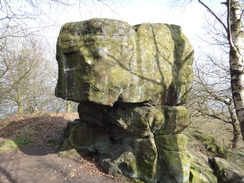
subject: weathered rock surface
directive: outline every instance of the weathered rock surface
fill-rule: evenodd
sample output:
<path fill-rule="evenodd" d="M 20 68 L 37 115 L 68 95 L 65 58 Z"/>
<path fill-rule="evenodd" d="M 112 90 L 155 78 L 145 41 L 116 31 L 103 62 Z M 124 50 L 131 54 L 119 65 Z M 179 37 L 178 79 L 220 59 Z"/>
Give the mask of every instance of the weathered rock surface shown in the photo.
<path fill-rule="evenodd" d="M 111 106 L 120 98 L 125 102 L 130 103 L 136 103 L 148 101 L 155 103 L 171 105 L 179 104 L 185 101 L 193 78 L 192 66 L 193 56 L 193 50 L 187 38 L 183 35 L 180 26 L 164 24 L 151 24 L 147 23 L 131 27 L 128 23 L 116 20 L 102 19 L 91 19 L 93 20 L 65 24 L 62 28 L 57 43 L 57 58 L 59 65 L 59 76 L 56 91 L 56 96 L 66 99 L 78 102 L 90 101 L 99 104 Z"/>
<path fill-rule="evenodd" d="M 214 169 L 218 179 L 218 182 L 229 183 L 244 183 L 244 171 L 243 167 L 241 167 L 234 163 L 221 158 L 216 157 L 211 159 L 211 163 Z"/>
<path fill-rule="evenodd" d="M 182 182 L 189 182 L 189 177 L 191 161 L 191 157 L 188 151 L 187 150 L 187 139 L 185 135 L 180 134 L 176 134 L 174 135 L 158 135 L 155 137 L 156 141 L 156 145 L 158 149 L 158 155 L 159 153 L 158 162 L 158 180 L 163 183 L 164 182 L 178 183 Z"/>
<path fill-rule="evenodd" d="M 189 148 L 189 153 L 190 153 L 192 157 L 191 160 L 190 172 L 189 181 L 192 183 L 218 183 L 217 179 L 211 166 L 210 166 L 208 157 L 206 155 L 199 152 L 194 151 L 190 149 Z"/>
<path fill-rule="evenodd" d="M 66 131 L 67 138 L 66 143 L 84 153 L 99 153 L 99 161 L 104 170 L 111 174 L 121 174 L 142 179 L 147 182 L 174 183 L 191 183 L 243 182 L 243 169 L 221 158 L 215 157 L 209 160 L 207 156 L 199 152 L 192 151 L 188 147 L 188 138 L 181 133 L 189 124 L 189 116 L 188 111 L 182 104 L 186 101 L 193 77 L 192 65 L 193 57 L 193 50 L 187 38 L 183 35 L 179 26 L 164 24 L 144 24 L 133 26 L 121 21 L 105 19 L 94 19 L 83 22 L 67 23 L 62 27 L 57 44 L 57 58 L 59 66 L 59 77 L 55 95 L 64 99 L 80 102 L 78 109 L 80 119 L 68 124 Z M 206 151 L 216 156 L 222 156 L 226 155 L 226 150 L 215 143 L 214 137 L 199 132 L 193 132 L 191 137 L 199 140 Z"/>
<path fill-rule="evenodd" d="M 189 182 L 191 173 L 192 157 L 187 148 L 187 137 L 180 133 L 188 126 L 189 120 L 188 110 L 180 104 L 186 101 L 193 77 L 192 63 L 193 59 L 193 50 L 187 38 L 183 35 L 179 26 L 164 24 L 144 24 L 133 26 L 121 21 L 105 19 L 93 19 L 84 22 L 68 23 L 62 27 L 57 44 L 57 58 L 59 66 L 59 76 L 56 91 L 56 96 L 69 100 L 80 102 L 78 109 L 80 119 L 75 123 L 71 124 L 67 130 L 68 142 L 77 149 L 84 152 L 93 152 L 99 154 L 99 161 L 104 170 L 112 174 L 119 173 L 127 176 L 140 178 L 148 182 L 173 182 L 178 183 Z"/>

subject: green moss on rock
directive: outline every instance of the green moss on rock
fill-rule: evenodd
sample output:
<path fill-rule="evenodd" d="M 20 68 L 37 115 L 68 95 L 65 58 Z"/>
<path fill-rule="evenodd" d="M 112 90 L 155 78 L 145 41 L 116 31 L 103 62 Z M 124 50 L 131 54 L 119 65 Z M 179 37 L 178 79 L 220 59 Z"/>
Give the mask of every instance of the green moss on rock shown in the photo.
<path fill-rule="evenodd" d="M 215 138 L 211 135 L 198 131 L 193 131 L 192 133 L 191 131 L 189 135 L 191 136 L 202 143 L 208 153 L 211 153 L 217 156 L 222 157 L 226 157 L 228 153 L 227 149 L 223 146 L 218 144 L 215 140 Z"/>
<path fill-rule="evenodd" d="M 163 110 L 165 118 L 164 122 L 160 130 L 156 132 L 159 134 L 171 134 L 178 133 L 184 130 L 189 124 L 189 113 L 187 109 L 185 107 L 181 106 L 163 106 Z"/>
<path fill-rule="evenodd" d="M 133 136 L 138 138 L 149 137 L 153 137 L 153 132 L 154 132 L 158 129 L 160 129 L 164 120 L 164 116 L 162 112 L 154 107 L 152 106 L 138 106 L 137 104 L 133 105 L 131 104 L 126 104 L 126 105 L 119 107 L 114 110 L 113 116 L 111 116 L 113 123 L 127 131 L 127 133 L 128 133 Z"/>
<path fill-rule="evenodd" d="M 214 169 L 216 175 L 218 179 L 218 182 L 229 183 L 242 183 L 244 179 L 244 168 L 239 166 L 233 162 L 229 161 L 226 160 L 218 157 L 214 157 L 216 158 L 211 159 L 211 163 Z"/>
<path fill-rule="evenodd" d="M 92 19 L 87 21 L 67 23 L 62 27 L 57 43 L 57 59 L 59 66 L 59 76 L 56 91 L 56 96 L 81 103 L 78 108 L 80 121 L 71 125 L 67 131 L 67 142 L 73 147 L 82 151 L 96 152 L 100 155 L 99 160 L 103 168 L 109 173 L 114 174 L 119 173 L 128 176 L 142 179 L 148 182 L 189 182 L 190 166 L 191 158 L 187 150 L 187 138 L 180 133 L 189 124 L 189 115 L 187 109 L 179 105 L 185 102 L 193 79 L 192 63 L 193 59 L 193 50 L 187 38 L 183 35 L 179 26 L 164 24 L 157 24 L 145 23 L 131 27 L 128 23 L 116 20 L 106 19 Z"/>
<path fill-rule="evenodd" d="M 140 177 L 149 182 L 156 182 L 157 178 L 157 160 L 158 156 L 157 149 L 154 139 L 155 138 L 150 138 L 146 139 L 143 139 L 137 140 L 136 156 L 138 173 Z"/>
<path fill-rule="evenodd" d="M 186 99 L 186 94 L 191 86 L 193 72 L 192 71 L 193 50 L 188 40 L 182 33 L 180 27 L 172 25 L 162 24 L 154 24 L 146 23 L 132 27 L 128 23 L 120 21 L 107 19 L 92 19 L 87 21 L 68 23 L 63 26 L 60 32 L 57 43 L 57 58 L 59 65 L 59 77 L 56 92 L 56 96 L 66 99 L 81 102 L 88 101 L 111 106 L 121 97 L 124 102 L 133 103 L 143 102 L 151 100 L 155 103 L 173 105 L 177 104 Z"/>
<path fill-rule="evenodd" d="M 192 159 L 190 168 L 190 172 L 189 181 L 192 183 L 218 183 L 217 178 L 214 174 L 214 172 L 208 162 L 208 158 L 207 156 L 203 154 L 193 150 L 189 150 L 191 154 Z"/>
<path fill-rule="evenodd" d="M 158 178 L 160 182 L 170 182 L 174 183 L 185 182 L 189 182 L 189 178 L 191 161 L 191 157 L 188 151 L 187 150 L 187 137 L 181 134 L 178 134 L 174 135 L 159 135 L 155 137 L 155 139 L 158 151 Z"/>

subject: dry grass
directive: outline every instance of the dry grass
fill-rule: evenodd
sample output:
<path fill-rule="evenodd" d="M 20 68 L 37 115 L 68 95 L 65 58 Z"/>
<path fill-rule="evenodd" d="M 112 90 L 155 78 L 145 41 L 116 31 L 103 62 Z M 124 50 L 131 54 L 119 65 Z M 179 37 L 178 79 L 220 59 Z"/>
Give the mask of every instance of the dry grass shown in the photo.
<path fill-rule="evenodd" d="M 17 116 L 8 118 L 0 120 L 0 152 L 12 151 L 31 143 L 39 144 L 43 144 L 47 139 L 56 135 L 62 135 L 68 121 L 72 121 L 78 118 L 78 113 L 38 113 L 36 114 Z"/>
<path fill-rule="evenodd" d="M 227 124 L 219 120 L 210 119 L 206 118 L 191 118 L 192 122 L 187 130 L 188 131 L 193 131 L 195 130 L 200 131 L 211 135 L 216 138 L 215 139 L 217 143 L 226 147 L 230 147 L 231 145 L 231 141 L 233 137 L 232 130 L 232 126 L 229 124 Z M 244 141 L 240 138 L 238 142 L 238 147 L 243 149 L 244 147 Z"/>

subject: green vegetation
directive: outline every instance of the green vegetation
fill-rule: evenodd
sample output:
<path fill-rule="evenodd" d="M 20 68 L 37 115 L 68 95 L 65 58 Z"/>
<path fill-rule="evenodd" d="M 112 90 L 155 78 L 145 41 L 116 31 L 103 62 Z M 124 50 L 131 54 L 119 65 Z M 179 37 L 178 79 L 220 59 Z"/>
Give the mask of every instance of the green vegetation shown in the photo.
<path fill-rule="evenodd" d="M 6 140 L 1 143 L 0 148 L 0 154 L 7 152 L 11 152 L 17 150 L 18 148 L 17 144 L 12 140 L 10 139 L 8 140 Z"/>
<path fill-rule="evenodd" d="M 7 152 L 11 152 L 28 145 L 34 142 L 34 139 L 32 138 L 27 137 L 23 135 L 19 135 L 12 139 L 8 139 L 3 141 L 0 145 L 0 154 Z"/>
<path fill-rule="evenodd" d="M 228 153 L 227 149 L 222 145 L 220 145 L 216 142 L 215 137 L 206 133 L 205 133 L 198 131 L 191 131 L 187 133 L 190 140 L 191 141 L 190 144 L 197 144 L 198 147 L 200 147 L 201 151 L 205 152 L 207 154 L 211 154 L 215 156 L 222 157 L 227 157 Z M 196 148 L 196 145 L 195 146 Z"/>

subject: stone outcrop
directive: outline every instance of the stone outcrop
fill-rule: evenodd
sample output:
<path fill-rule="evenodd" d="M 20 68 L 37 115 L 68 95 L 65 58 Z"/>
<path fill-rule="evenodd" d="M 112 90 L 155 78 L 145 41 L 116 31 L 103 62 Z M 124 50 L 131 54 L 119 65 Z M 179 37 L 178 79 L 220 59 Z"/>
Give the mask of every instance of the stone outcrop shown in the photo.
<path fill-rule="evenodd" d="M 67 129 L 67 139 L 71 146 L 83 152 L 94 152 L 99 154 L 99 162 L 106 172 L 112 174 L 119 173 L 131 177 L 136 177 L 149 182 L 169 182 L 176 183 L 189 182 L 192 170 L 192 156 L 187 149 L 187 137 L 180 133 L 188 126 L 189 120 L 188 110 L 182 105 L 186 102 L 193 78 L 192 64 L 193 60 L 193 50 L 187 38 L 183 35 L 179 26 L 166 24 L 152 24 L 146 23 L 133 26 L 121 21 L 105 19 L 92 19 L 87 21 L 65 24 L 62 28 L 57 43 L 57 57 L 59 68 L 59 76 L 56 91 L 56 96 L 79 103 L 78 111 L 80 119 L 76 122 L 70 123 Z"/>
<path fill-rule="evenodd" d="M 112 106 L 120 98 L 123 102 L 130 103 L 138 103 L 147 101 L 151 101 L 155 104 L 170 105 L 178 105 L 186 100 L 187 94 L 190 88 L 193 77 L 192 67 L 193 55 L 193 50 L 187 38 L 183 35 L 180 26 L 164 24 L 144 24 L 133 26 L 121 21 L 104 19 L 93 19 L 88 21 L 73 23 L 67 23 L 62 28 L 57 43 L 57 58 L 59 65 L 59 76 L 56 93 L 58 97 L 78 102 L 82 102 L 87 101 L 103 105 Z"/>

